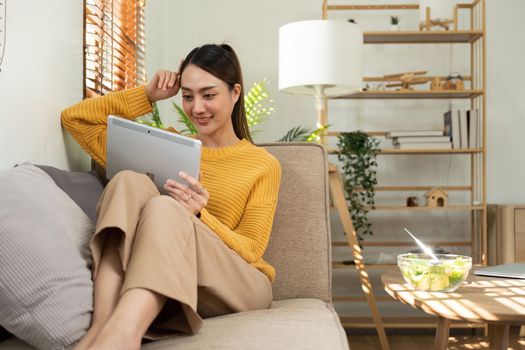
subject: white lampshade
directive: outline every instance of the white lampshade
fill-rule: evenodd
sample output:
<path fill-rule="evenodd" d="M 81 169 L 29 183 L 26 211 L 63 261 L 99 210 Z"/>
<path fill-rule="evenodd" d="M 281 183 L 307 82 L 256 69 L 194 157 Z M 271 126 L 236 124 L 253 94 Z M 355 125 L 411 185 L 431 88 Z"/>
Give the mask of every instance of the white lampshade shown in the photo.
<path fill-rule="evenodd" d="M 430 13 L 431 20 L 449 20 L 453 18 L 454 14 L 454 10 L 455 4 L 454 0 L 420 0 L 419 9 L 419 16 L 420 22 L 426 22 L 426 8 L 429 7 L 431 8 Z"/>
<path fill-rule="evenodd" d="M 362 67 L 363 35 L 359 26 L 345 21 L 327 20 L 311 20 L 284 24 L 279 30 L 279 90 L 289 93 L 303 95 L 317 95 L 321 87 L 324 97 L 334 97 L 354 93 L 360 91 L 362 87 Z"/>

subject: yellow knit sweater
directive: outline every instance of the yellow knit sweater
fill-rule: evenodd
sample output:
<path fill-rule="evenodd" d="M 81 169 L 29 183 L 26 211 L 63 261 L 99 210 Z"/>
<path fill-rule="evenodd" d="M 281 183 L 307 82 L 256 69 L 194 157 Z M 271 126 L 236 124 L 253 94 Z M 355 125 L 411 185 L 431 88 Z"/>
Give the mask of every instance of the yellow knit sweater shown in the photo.
<path fill-rule="evenodd" d="M 275 269 L 263 260 L 262 256 L 267 246 L 272 226 L 280 184 L 281 170 L 279 162 L 263 148 L 257 147 L 244 139 L 234 145 L 223 148 L 203 148 L 201 163 L 202 176 L 201 181 L 210 193 L 208 204 L 201 212 L 200 219 L 218 235 L 227 246 L 236 252 L 246 261 L 267 275 L 272 282 L 275 277 Z M 111 93 L 97 99 L 86 99 L 62 112 L 62 124 L 86 152 L 100 165 L 106 167 L 106 139 L 107 115 L 114 114 L 130 120 L 150 112 L 152 108 L 143 87 L 138 87 L 126 91 Z"/>

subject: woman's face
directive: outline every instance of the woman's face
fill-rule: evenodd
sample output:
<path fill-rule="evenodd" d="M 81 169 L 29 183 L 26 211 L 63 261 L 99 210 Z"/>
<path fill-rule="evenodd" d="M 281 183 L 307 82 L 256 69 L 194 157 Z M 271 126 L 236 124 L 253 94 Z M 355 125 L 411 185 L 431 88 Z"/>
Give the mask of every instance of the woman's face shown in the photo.
<path fill-rule="evenodd" d="M 181 85 L 183 108 L 186 113 L 197 129 L 199 134 L 211 137 L 221 138 L 235 136 L 231 116 L 234 106 L 238 99 L 240 94 L 240 85 L 237 83 L 231 91 L 227 84 L 215 76 L 194 65 L 190 64 L 184 70 L 181 77 Z"/>

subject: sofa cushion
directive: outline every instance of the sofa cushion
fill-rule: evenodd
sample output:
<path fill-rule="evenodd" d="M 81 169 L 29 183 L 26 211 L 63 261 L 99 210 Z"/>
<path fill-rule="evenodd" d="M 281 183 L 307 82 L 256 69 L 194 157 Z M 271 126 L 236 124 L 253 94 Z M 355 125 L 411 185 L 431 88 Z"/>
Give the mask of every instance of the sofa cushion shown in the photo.
<path fill-rule="evenodd" d="M 309 143 L 275 143 L 261 145 L 279 160 L 282 170 L 280 193 L 271 235 L 268 247 L 264 255 L 264 259 L 276 268 L 276 278 L 272 285 L 274 300 L 298 298 L 317 298 L 327 302 L 331 302 L 331 251 L 330 228 L 328 197 L 328 168 L 326 152 L 321 145 Z"/>
<path fill-rule="evenodd" d="M 64 191 L 86 214 L 93 222 L 96 222 L 96 206 L 104 188 L 103 181 L 94 171 L 88 172 L 74 172 L 62 170 L 51 166 L 43 165 L 35 165 L 39 168 L 46 172 L 51 177 L 58 187 Z"/>
<path fill-rule="evenodd" d="M 66 348 L 79 340 L 89 326 L 92 307 L 92 286 L 88 242 L 94 229 L 94 225 L 84 212 L 60 189 L 46 173 L 32 165 L 25 164 L 16 168 L 0 171 L 0 256 L 0 324 L 11 333 L 37 348 L 46 349 L 59 349 Z"/>
<path fill-rule="evenodd" d="M 279 350 L 280 349 L 348 349 L 348 342 L 338 317 L 331 305 L 317 299 L 293 299 L 273 302 L 271 309 L 237 313 L 203 320 L 204 324 L 200 332 L 194 335 L 177 335 L 145 345 L 142 349 L 147 350 L 175 349 L 179 350 L 202 349 L 238 349 L 242 348 Z"/>
<path fill-rule="evenodd" d="M 256 350 L 260 349 L 277 350 L 301 349 L 312 350 L 324 349 L 339 350 L 348 349 L 348 340 L 337 315 L 331 305 L 317 299 L 293 299 L 273 302 L 271 309 L 246 312 L 205 319 L 203 327 L 196 335 L 177 335 L 143 345 L 142 350 L 199 350 L 203 349 L 228 350 L 248 348 Z M 19 350 L 33 350 L 31 346 L 17 339 L 13 338 L 0 344 L 0 349 Z"/>

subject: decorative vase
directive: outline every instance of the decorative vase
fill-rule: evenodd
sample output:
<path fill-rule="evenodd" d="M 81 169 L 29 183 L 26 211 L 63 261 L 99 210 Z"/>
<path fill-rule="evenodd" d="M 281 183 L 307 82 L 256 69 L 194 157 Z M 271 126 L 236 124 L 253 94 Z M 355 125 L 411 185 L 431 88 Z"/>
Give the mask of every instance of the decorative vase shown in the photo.
<path fill-rule="evenodd" d="M 400 31 L 400 27 L 399 24 L 391 24 L 390 27 L 390 31 Z"/>

